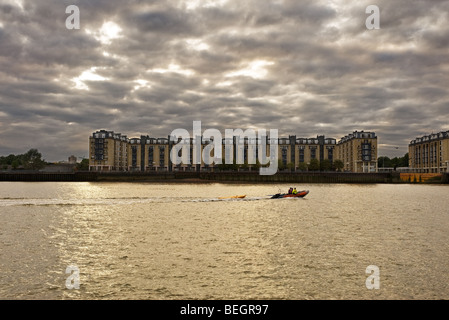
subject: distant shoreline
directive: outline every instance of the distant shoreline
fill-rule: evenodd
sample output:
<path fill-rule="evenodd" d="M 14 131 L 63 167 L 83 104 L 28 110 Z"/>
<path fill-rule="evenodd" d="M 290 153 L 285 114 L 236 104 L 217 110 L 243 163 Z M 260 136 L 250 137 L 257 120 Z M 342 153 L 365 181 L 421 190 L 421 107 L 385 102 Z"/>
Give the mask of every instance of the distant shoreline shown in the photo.
<path fill-rule="evenodd" d="M 276 183 L 345 183 L 366 184 L 389 183 L 400 183 L 404 184 L 411 183 L 424 183 L 445 184 L 449 183 L 449 174 L 431 174 L 421 173 L 401 174 L 396 172 L 390 173 L 353 173 L 331 172 L 281 172 L 274 175 L 263 176 L 256 172 L 160 172 L 156 173 L 140 172 L 85 172 L 63 173 L 27 172 L 0 172 L 0 181 L 47 182 L 71 182 L 134 182 L 157 183 L 239 183 L 243 184 Z"/>

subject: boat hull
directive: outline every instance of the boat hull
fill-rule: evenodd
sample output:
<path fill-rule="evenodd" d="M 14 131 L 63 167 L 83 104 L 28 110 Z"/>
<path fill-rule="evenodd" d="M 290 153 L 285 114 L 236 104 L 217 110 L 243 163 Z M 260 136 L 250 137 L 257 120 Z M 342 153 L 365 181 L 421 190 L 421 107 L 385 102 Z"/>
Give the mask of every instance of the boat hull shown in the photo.
<path fill-rule="evenodd" d="M 304 191 L 300 191 L 296 194 L 277 194 L 273 195 L 271 199 L 288 198 L 301 198 L 306 196 L 309 192 L 309 190 L 302 190 Z"/>

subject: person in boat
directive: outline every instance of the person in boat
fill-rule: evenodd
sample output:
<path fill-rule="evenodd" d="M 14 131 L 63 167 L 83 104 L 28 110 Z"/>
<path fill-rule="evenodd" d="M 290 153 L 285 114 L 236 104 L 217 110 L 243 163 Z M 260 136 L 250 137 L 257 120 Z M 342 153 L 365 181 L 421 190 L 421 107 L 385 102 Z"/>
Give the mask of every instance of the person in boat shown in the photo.
<path fill-rule="evenodd" d="M 289 190 L 288 189 L 288 194 L 292 194 L 293 190 L 293 189 L 291 186 Z"/>
<path fill-rule="evenodd" d="M 295 187 L 292 192 L 292 194 L 297 194 L 297 190 L 296 187 Z"/>

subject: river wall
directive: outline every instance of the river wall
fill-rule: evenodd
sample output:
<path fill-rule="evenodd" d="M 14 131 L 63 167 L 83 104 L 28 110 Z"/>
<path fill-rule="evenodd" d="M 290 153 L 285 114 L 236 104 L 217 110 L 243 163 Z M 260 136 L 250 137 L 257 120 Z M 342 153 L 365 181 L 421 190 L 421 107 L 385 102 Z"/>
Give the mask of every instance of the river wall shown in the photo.
<path fill-rule="evenodd" d="M 349 173 L 327 172 L 281 172 L 274 175 L 261 175 L 257 172 L 162 172 L 152 173 L 130 172 L 76 172 L 72 173 L 14 172 L 0 172 L 0 181 L 27 181 L 31 182 L 44 181 L 78 181 L 133 182 L 131 181 L 152 182 L 224 182 L 247 183 L 355 183 L 449 183 L 449 174 L 433 175 L 430 180 L 429 175 L 421 176 L 417 174 L 405 177 L 403 174 L 395 173 Z"/>

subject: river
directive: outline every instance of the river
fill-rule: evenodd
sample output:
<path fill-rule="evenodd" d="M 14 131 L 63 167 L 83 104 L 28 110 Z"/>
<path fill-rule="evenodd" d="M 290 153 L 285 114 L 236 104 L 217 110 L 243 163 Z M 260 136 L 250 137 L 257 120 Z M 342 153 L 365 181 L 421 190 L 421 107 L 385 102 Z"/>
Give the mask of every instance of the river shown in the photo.
<path fill-rule="evenodd" d="M 304 199 L 268 199 L 280 190 L 286 192 L 290 185 L 259 184 L 177 183 L 142 183 L 0 182 L 0 299 L 137 299 L 141 300 L 206 299 L 281 299 L 285 300 L 324 299 L 449 299 L 449 233 L 448 186 L 411 184 L 316 184 L 291 186 L 311 191 Z M 247 195 L 244 199 L 217 199 L 234 195 Z"/>

